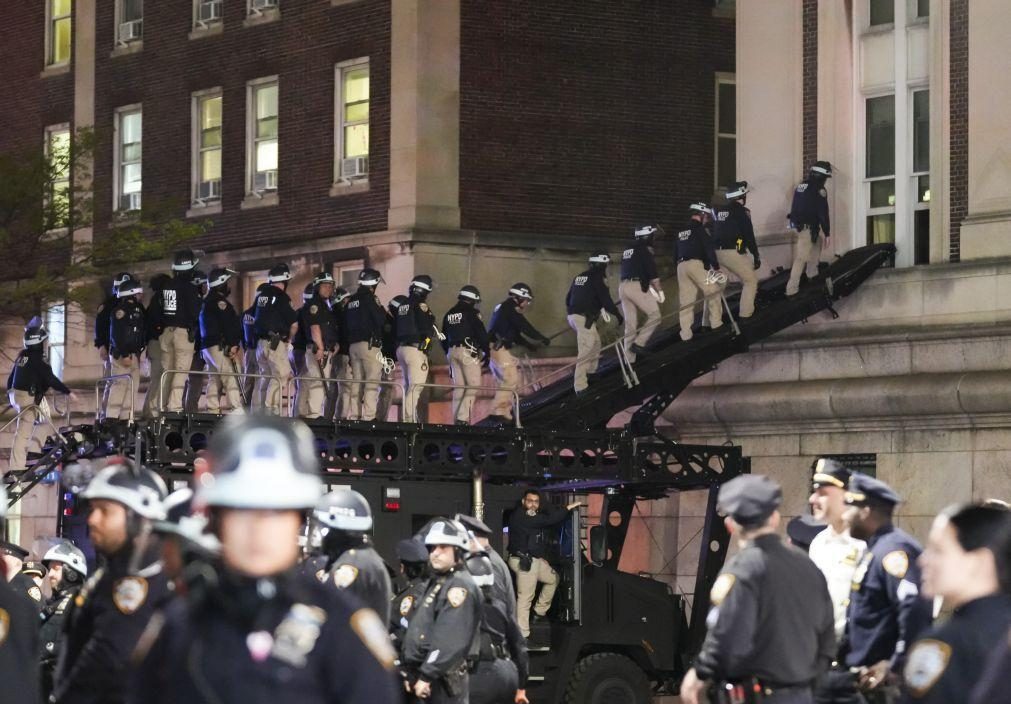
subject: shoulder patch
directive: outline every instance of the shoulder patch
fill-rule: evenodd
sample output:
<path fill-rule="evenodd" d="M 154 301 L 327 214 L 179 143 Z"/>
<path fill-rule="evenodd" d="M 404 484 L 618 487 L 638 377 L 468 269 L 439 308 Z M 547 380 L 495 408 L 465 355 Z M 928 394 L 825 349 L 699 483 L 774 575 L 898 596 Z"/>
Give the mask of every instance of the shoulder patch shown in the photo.
<path fill-rule="evenodd" d="M 314 314 L 318 313 L 319 307 L 318 309 L 318 305 L 314 304 L 313 303 L 310 307 L 310 314 Z"/>
<path fill-rule="evenodd" d="M 224 311 L 227 309 L 228 305 L 227 301 L 223 300 L 219 300 L 218 302 L 218 306 L 219 310 Z"/>
<path fill-rule="evenodd" d="M 318 569 L 315 574 L 316 579 L 321 582 L 326 582 L 326 573 L 324 569 Z"/>
<path fill-rule="evenodd" d="M 118 308 L 115 312 L 115 317 L 118 321 L 119 320 L 123 319 L 125 316 L 125 312 L 122 308 Z"/>
<path fill-rule="evenodd" d="M 410 612 L 413 606 L 415 600 L 413 596 L 409 595 L 403 598 L 400 603 L 399 608 L 399 612 L 401 616 L 407 616 Z"/>
<path fill-rule="evenodd" d="M 451 587 L 447 593 L 447 599 L 450 605 L 454 608 L 460 607 L 466 600 L 468 593 L 467 589 L 463 587 Z"/>
<path fill-rule="evenodd" d="M 882 560 L 882 566 L 889 574 L 901 580 L 905 576 L 909 566 L 909 561 L 907 553 L 901 550 L 895 550 L 887 554 Z"/>
<path fill-rule="evenodd" d="M 823 198 L 827 198 L 827 190 L 823 188 L 819 190 L 819 195 Z"/>
<path fill-rule="evenodd" d="M 725 573 L 719 576 L 713 586 L 710 593 L 710 599 L 713 606 L 720 606 L 736 582 L 736 575 Z"/>
<path fill-rule="evenodd" d="M 4 609 L 0 607 L 0 646 L 2 646 L 7 639 L 10 631 L 10 617 L 8 612 Z"/>
<path fill-rule="evenodd" d="M 358 568 L 348 564 L 341 564 L 334 572 L 333 580 L 336 586 L 343 589 L 348 587 L 353 584 L 357 577 L 359 572 Z"/>
<path fill-rule="evenodd" d="M 426 305 L 428 304 L 423 302 L 419 304 L 419 308 L 424 312 L 428 312 L 430 310 L 428 305 Z"/>
<path fill-rule="evenodd" d="M 909 654 L 904 670 L 904 675 L 906 683 L 914 697 L 921 697 L 927 693 L 941 677 L 947 667 L 951 654 L 951 647 L 947 643 L 932 639 L 924 639 L 915 643 Z"/>
<path fill-rule="evenodd" d="M 113 588 L 113 601 L 118 610 L 125 615 L 130 615 L 134 613 L 145 603 L 148 592 L 148 583 L 146 579 L 139 577 L 126 577 L 117 581 Z"/>
<path fill-rule="evenodd" d="M 33 586 L 28 589 L 27 593 L 29 597 L 38 602 L 42 602 L 42 592 L 38 586 Z"/>
<path fill-rule="evenodd" d="M 370 609 L 359 609 L 350 617 L 350 625 L 361 641 L 381 665 L 389 671 L 393 670 L 397 655 L 390 643 L 389 636 L 386 628 L 376 613 Z"/>

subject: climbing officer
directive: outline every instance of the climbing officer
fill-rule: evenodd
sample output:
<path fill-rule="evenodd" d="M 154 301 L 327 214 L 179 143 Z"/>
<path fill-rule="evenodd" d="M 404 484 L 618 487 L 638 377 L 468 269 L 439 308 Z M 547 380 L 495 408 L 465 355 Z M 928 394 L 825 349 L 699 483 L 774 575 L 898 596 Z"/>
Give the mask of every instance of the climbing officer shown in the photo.
<path fill-rule="evenodd" d="M 359 272 L 357 292 L 348 300 L 345 313 L 347 324 L 350 360 L 353 380 L 351 398 L 346 418 L 356 420 L 371 421 L 375 419 L 379 388 L 377 382 L 383 374 L 383 363 L 376 355 L 381 352 L 383 327 L 387 314 L 375 292 L 382 278 L 378 270 L 367 268 Z"/>
<path fill-rule="evenodd" d="M 3 686 L 4 704 L 37 704 L 42 701 L 39 697 L 39 613 L 30 600 L 15 591 L 8 583 L 7 565 L 0 560 L 0 635 L 0 682 Z M 0 533 L 3 532 L 8 500 L 4 487 L 0 483 Z"/>
<path fill-rule="evenodd" d="M 236 310 L 228 298 L 231 292 L 229 282 L 236 272 L 224 267 L 211 269 L 208 281 L 209 291 L 204 299 L 199 318 L 200 326 L 200 351 L 208 368 L 225 376 L 211 375 L 208 380 L 207 391 L 207 411 L 214 413 L 220 413 L 220 397 L 223 390 L 232 413 L 244 412 L 244 400 L 240 390 L 237 374 L 243 333 L 242 323 Z"/>
<path fill-rule="evenodd" d="M 464 560 L 469 540 L 463 527 L 447 518 L 433 521 L 424 537 L 424 543 L 428 547 L 430 575 L 423 600 L 411 619 L 404 640 L 401 662 L 407 673 L 408 685 L 416 698 L 436 704 L 455 704 L 469 702 L 469 659 L 477 653 L 479 645 L 479 629 L 481 618 L 481 596 L 473 579 L 467 571 Z"/>
<path fill-rule="evenodd" d="M 443 335 L 436 327 L 436 319 L 427 303 L 427 299 L 433 288 L 433 282 L 430 276 L 422 274 L 414 277 L 411 281 L 408 292 L 408 302 L 399 307 L 397 313 L 397 357 L 405 376 L 406 390 L 402 408 L 402 422 L 418 422 L 417 408 L 422 389 L 416 385 L 427 382 L 429 367 L 428 353 L 433 337 Z"/>
<path fill-rule="evenodd" d="M 350 401 L 352 389 L 348 382 L 351 378 L 351 371 L 346 316 L 346 308 L 350 293 L 342 287 L 336 287 L 330 302 L 330 309 L 337 332 L 338 346 L 332 358 L 330 374 L 331 382 L 328 386 L 325 412 L 325 418 L 338 419 L 345 418 Z"/>
<path fill-rule="evenodd" d="M 568 322 L 577 335 L 577 359 L 574 372 L 574 389 L 577 395 L 583 393 L 589 385 L 588 377 L 594 376 L 597 372 L 601 350 L 601 339 L 596 327 L 598 317 L 608 324 L 613 313 L 620 325 L 624 323 L 624 317 L 613 301 L 607 286 L 606 271 L 610 258 L 607 253 L 597 252 L 589 257 L 589 268 L 575 277 L 572 282 L 566 298 Z"/>
<path fill-rule="evenodd" d="M 809 263 L 813 268 L 816 276 L 822 251 L 830 235 L 829 211 L 826 187 L 826 180 L 832 177 L 832 167 L 828 161 L 816 161 L 810 170 L 808 178 L 796 187 L 789 215 L 790 227 L 797 235 L 791 272 L 786 289 L 786 296 L 792 296 L 798 292 L 802 276 L 806 275 Z"/>
<path fill-rule="evenodd" d="M 288 350 L 291 338 L 297 330 L 297 315 L 286 292 L 288 284 L 292 277 L 288 264 L 274 265 L 268 272 L 267 287 L 257 294 L 254 318 L 254 330 L 257 337 L 257 360 L 259 372 L 265 378 L 260 378 L 254 406 L 259 409 L 273 409 L 278 407 L 292 373 Z"/>
<path fill-rule="evenodd" d="M 110 319 L 111 313 L 118 300 L 118 287 L 127 280 L 133 278 L 128 272 L 122 272 L 115 275 L 112 281 L 111 292 L 99 306 L 95 317 L 94 344 L 98 350 L 103 366 L 103 376 L 111 376 L 111 360 L 109 354 L 109 341 Z M 100 401 L 100 407 L 97 411 L 100 418 L 106 417 L 107 400 L 109 392 L 109 388 L 107 384 L 102 390 Z"/>
<path fill-rule="evenodd" d="M 758 281 L 758 269 L 762 265 L 752 223 L 750 210 L 746 207 L 747 195 L 749 189 L 747 181 L 738 181 L 727 188 L 726 197 L 727 205 L 715 212 L 715 239 L 716 257 L 721 268 L 737 276 L 743 284 L 739 306 L 739 318 L 750 318 L 754 312 Z"/>
<path fill-rule="evenodd" d="M 173 277 L 163 283 L 161 290 L 155 294 L 160 294 L 159 321 L 162 331 L 159 338 L 162 365 L 167 369 L 190 370 L 193 361 L 200 306 L 199 290 L 193 283 L 193 275 L 198 259 L 190 249 L 175 252 L 172 266 Z M 160 400 L 166 410 L 172 412 L 183 411 L 184 390 L 187 377 L 186 373 L 171 373 L 166 383 L 167 398 Z"/>
<path fill-rule="evenodd" d="M 45 395 L 51 388 L 61 393 L 69 395 L 71 400 L 76 400 L 77 396 L 57 378 L 45 356 L 44 343 L 49 335 L 40 317 L 34 316 L 25 328 L 23 339 L 24 348 L 15 359 L 7 383 L 9 402 L 15 412 L 19 413 L 10 454 L 9 470 L 19 472 L 26 470 L 28 444 L 32 437 L 34 425 L 43 413 L 48 414 L 48 405 L 45 401 Z"/>
<path fill-rule="evenodd" d="M 389 622 L 392 591 L 390 576 L 382 559 L 372 546 L 368 534 L 373 528 L 372 512 L 368 503 L 362 495 L 350 489 L 338 489 L 323 496 L 317 503 L 313 511 L 313 516 L 322 537 L 322 550 L 327 559 L 325 582 L 355 595 L 361 602 L 375 611 L 385 624 Z"/>
<path fill-rule="evenodd" d="M 722 298 L 718 295 L 726 284 L 726 276 L 719 273 L 720 266 L 715 253 L 712 240 L 704 225 L 710 210 L 705 203 L 697 202 L 690 206 L 691 216 L 687 227 L 677 233 L 676 253 L 679 299 L 680 338 L 686 341 L 693 338 L 694 306 L 701 294 L 705 299 L 705 305 L 708 309 L 710 328 L 715 329 L 722 325 Z"/>
<path fill-rule="evenodd" d="M 659 277 L 654 257 L 654 240 L 661 228 L 654 224 L 635 229 L 633 247 L 623 250 L 620 271 L 619 297 L 624 315 L 624 347 L 629 361 L 634 362 L 637 354 L 646 354 L 645 348 L 660 322 L 660 306 L 666 299 Z M 644 323 L 639 325 L 639 313 L 646 316 Z"/>
<path fill-rule="evenodd" d="M 459 290 L 457 303 L 444 316 L 442 330 L 446 338 L 442 343 L 449 362 L 451 376 L 455 387 L 453 391 L 453 417 L 457 425 L 469 425 L 473 406 L 478 390 L 473 388 L 481 385 L 483 364 L 490 359 L 490 344 L 487 330 L 477 307 L 481 300 L 480 292 L 475 286 L 465 285 Z"/>
<path fill-rule="evenodd" d="M 518 361 L 511 350 L 517 343 L 531 350 L 535 348 L 534 339 L 546 347 L 550 345 L 550 339 L 537 330 L 526 318 L 525 312 L 533 302 L 532 288 L 520 281 L 509 288 L 509 296 L 494 309 L 488 330 L 491 349 L 490 368 L 498 383 L 498 390 L 493 398 L 492 411 L 487 419 L 504 424 L 513 421 L 513 393 L 519 385 Z"/>
<path fill-rule="evenodd" d="M 133 399 L 139 388 L 140 379 L 139 370 L 142 353 L 146 345 L 146 312 L 140 298 L 143 292 L 143 284 L 131 277 L 119 285 L 117 292 L 117 301 L 110 313 L 109 350 L 111 375 L 127 375 L 129 379 L 119 379 L 108 386 L 107 417 L 125 419 L 133 407 Z"/>
<path fill-rule="evenodd" d="M 761 475 L 741 475 L 720 487 L 718 502 L 728 531 L 736 537 L 740 552 L 728 561 L 712 588 L 707 634 L 694 666 L 683 679 L 680 692 L 684 704 L 697 704 L 708 684 L 729 701 L 758 701 L 779 704 L 811 704 L 811 684 L 827 667 L 836 654 L 832 605 L 823 575 L 801 550 L 784 544 L 777 532 L 780 521 L 781 488 L 773 481 Z"/>
<path fill-rule="evenodd" d="M 43 609 L 40 636 L 40 653 L 42 701 L 47 702 L 53 686 L 53 676 L 63 644 L 62 637 L 66 615 L 74 599 L 80 591 L 87 576 L 88 570 L 85 555 L 79 548 L 66 540 L 62 540 L 51 547 L 43 556 L 43 563 L 47 567 L 46 580 L 49 584 L 52 596 Z"/>

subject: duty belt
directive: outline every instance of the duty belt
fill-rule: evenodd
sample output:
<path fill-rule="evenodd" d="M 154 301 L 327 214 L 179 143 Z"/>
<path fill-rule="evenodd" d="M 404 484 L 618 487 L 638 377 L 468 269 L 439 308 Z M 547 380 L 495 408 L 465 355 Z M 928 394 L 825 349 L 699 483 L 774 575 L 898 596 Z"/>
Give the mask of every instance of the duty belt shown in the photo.
<path fill-rule="evenodd" d="M 640 277 L 629 277 L 625 278 L 620 279 L 622 282 L 627 281 L 641 282 L 643 279 Z"/>

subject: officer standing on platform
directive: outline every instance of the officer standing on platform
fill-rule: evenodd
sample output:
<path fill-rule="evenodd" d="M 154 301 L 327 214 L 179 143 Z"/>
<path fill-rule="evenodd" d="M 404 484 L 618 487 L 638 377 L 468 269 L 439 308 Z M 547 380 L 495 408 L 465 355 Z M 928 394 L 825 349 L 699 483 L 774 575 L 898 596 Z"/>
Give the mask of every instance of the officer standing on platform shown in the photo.
<path fill-rule="evenodd" d="M 826 184 L 826 180 L 832 176 L 832 167 L 828 161 L 817 161 L 811 168 L 808 178 L 797 186 L 794 192 L 789 218 L 791 229 L 796 232 L 796 241 L 791 271 L 785 294 L 790 297 L 798 292 L 802 276 L 806 275 L 809 264 L 814 267 L 814 274 L 818 274 L 818 266 L 823 248 L 830 236 L 830 226 Z"/>
<path fill-rule="evenodd" d="M 449 362 L 451 376 L 455 387 L 453 391 L 453 417 L 456 425 L 469 425 L 474 402 L 478 393 L 476 388 L 464 388 L 481 386 L 482 377 L 482 365 L 490 360 L 490 344 L 488 334 L 477 306 L 481 300 L 480 292 L 475 286 L 465 285 L 459 290 L 457 303 L 444 316 L 442 330 L 446 338 L 442 343 Z"/>
<path fill-rule="evenodd" d="M 490 368 L 498 383 L 499 389 L 493 398 L 492 411 L 488 419 L 505 424 L 513 421 L 514 392 L 519 383 L 518 361 L 511 351 L 514 345 L 519 344 L 534 350 L 533 340 L 538 340 L 545 347 L 550 346 L 550 339 L 537 330 L 527 319 L 524 313 L 533 301 L 532 289 L 526 284 L 521 282 L 513 285 L 509 290 L 509 297 L 494 309 L 488 330 L 491 347 L 491 357 Z"/>
<path fill-rule="evenodd" d="M 41 701 L 39 697 L 39 668 L 38 664 L 39 640 L 39 613 L 28 599 L 14 590 L 7 582 L 7 565 L 0 560 L 0 640 L 0 682 L 3 688 L 4 704 L 37 704 Z M 3 530 L 8 501 L 5 489 L 0 484 L 0 534 Z"/>
<path fill-rule="evenodd" d="M 434 336 L 442 337 L 442 333 L 436 328 L 436 319 L 426 301 L 433 288 L 432 277 L 423 274 L 414 277 L 411 281 L 408 292 L 408 302 L 400 306 L 397 312 L 397 356 L 405 377 L 406 390 L 402 408 L 402 422 L 418 422 L 417 407 L 421 391 L 417 384 L 423 384 L 427 381 L 429 369 L 428 351 Z"/>
<path fill-rule="evenodd" d="M 351 379 L 351 370 L 346 318 L 346 307 L 350 294 L 343 287 L 337 287 L 330 301 L 330 310 L 337 333 L 338 343 L 337 349 L 332 359 L 330 377 L 333 381 L 328 385 L 326 404 L 324 414 L 326 418 L 338 419 L 346 417 L 352 391 L 351 386 L 346 380 Z"/>
<path fill-rule="evenodd" d="M 149 363 L 149 382 L 142 409 L 142 415 L 146 418 L 153 418 L 158 416 L 159 392 L 160 382 L 164 368 L 159 340 L 164 329 L 164 317 L 162 313 L 162 291 L 166 283 L 171 282 L 171 278 L 166 274 L 162 273 L 154 276 L 149 282 L 149 287 L 153 293 L 146 310 L 145 321 L 146 353 Z"/>
<path fill-rule="evenodd" d="M 262 397 L 257 401 L 259 387 L 258 380 L 254 375 L 260 373 L 256 357 L 258 341 L 255 330 L 256 297 L 269 285 L 265 283 L 260 283 L 257 288 L 253 297 L 253 303 L 242 314 L 243 345 L 244 347 L 243 372 L 247 375 L 242 381 L 243 394 L 247 407 L 259 404 L 262 405 Z"/>
<path fill-rule="evenodd" d="M 651 225 L 635 229 L 633 247 L 624 250 L 622 255 L 619 290 L 619 298 L 624 315 L 624 347 L 629 361 L 634 363 L 637 354 L 647 354 L 646 347 L 660 322 L 660 306 L 665 300 L 665 294 L 661 285 L 654 257 L 654 238 L 660 230 L 659 226 Z M 639 322 L 640 313 L 647 317 L 640 327 Z"/>
<path fill-rule="evenodd" d="M 40 632 L 40 646 L 42 701 L 47 702 L 52 689 L 54 672 L 63 644 L 63 634 L 66 615 L 74 599 L 80 591 L 88 572 L 86 559 L 84 553 L 69 541 L 63 540 L 49 549 L 42 559 L 48 570 L 46 577 L 53 595 L 42 611 L 42 624 Z"/>
<path fill-rule="evenodd" d="M 334 280 L 330 273 L 326 271 L 317 273 L 312 282 L 312 296 L 306 305 L 303 318 L 306 325 L 305 333 L 307 348 L 304 360 L 306 371 L 310 377 L 318 376 L 325 380 L 331 376 L 331 363 L 338 346 L 338 331 L 336 318 L 330 307 L 329 300 L 333 294 Z M 306 381 L 305 418 L 318 418 L 324 415 L 329 383 L 312 379 Z M 300 383 L 299 388 L 300 395 L 303 387 Z"/>
<path fill-rule="evenodd" d="M 624 318 L 613 301 L 607 286 L 606 269 L 610 259 L 609 255 L 603 252 L 595 252 L 589 259 L 590 268 L 575 277 L 572 282 L 566 298 L 566 304 L 569 324 L 576 333 L 577 341 L 577 359 L 574 372 L 574 389 L 576 394 L 580 394 L 587 389 L 589 383 L 588 378 L 597 372 L 601 350 L 601 339 L 596 327 L 596 321 L 599 316 L 606 323 L 610 322 L 610 315 L 614 315 L 620 325 L 624 323 Z"/>
<path fill-rule="evenodd" d="M 431 523 L 423 541 L 429 550 L 430 575 L 423 600 L 411 620 L 404 638 L 402 664 L 406 668 L 409 686 L 415 697 L 436 704 L 468 703 L 469 692 L 468 659 L 478 651 L 481 614 L 481 596 L 463 561 L 469 539 L 462 526 L 448 519 L 437 519 Z"/>
<path fill-rule="evenodd" d="M 199 404 L 200 398 L 203 394 L 207 377 L 202 374 L 196 374 L 192 372 L 203 372 L 206 368 L 206 363 L 201 353 L 202 345 L 200 336 L 199 313 L 208 290 L 208 278 L 206 273 L 199 269 L 194 269 L 192 279 L 192 285 L 196 288 L 198 300 L 197 323 L 195 327 L 194 352 L 189 368 L 192 373 L 188 374 L 184 396 L 184 410 L 189 413 L 195 413 L 199 411 Z"/>
<path fill-rule="evenodd" d="M 103 376 L 109 376 L 111 372 L 111 359 L 109 355 L 109 336 L 111 312 L 118 300 L 118 290 L 120 285 L 132 277 L 128 272 L 120 272 L 113 279 L 110 293 L 99 306 L 96 314 L 95 323 L 94 345 L 99 350 L 100 358 L 103 364 Z M 98 415 L 102 418 L 106 417 L 106 405 L 110 387 L 106 386 L 102 390 Z"/>
<path fill-rule="evenodd" d="M 401 652 L 403 639 L 413 615 L 422 602 L 427 586 L 427 578 L 428 552 L 425 545 L 418 538 L 400 540 L 396 547 L 396 554 L 399 561 L 401 574 L 406 580 L 406 586 L 392 598 L 390 608 L 390 619 L 389 623 L 391 639 L 396 649 Z"/>
<path fill-rule="evenodd" d="M 836 653 L 832 605 L 823 575 L 802 551 L 784 544 L 776 531 L 780 522 L 781 489 L 776 483 L 761 475 L 742 475 L 721 486 L 717 503 L 730 533 L 736 536 L 741 551 L 729 560 L 712 588 L 707 634 L 694 668 L 687 673 L 681 685 L 681 701 L 685 704 L 698 704 L 702 692 L 710 683 L 719 692 L 728 693 L 730 701 L 759 701 L 778 704 L 811 704 L 811 684 L 829 665 Z"/>
<path fill-rule="evenodd" d="M 112 375 L 127 375 L 130 379 L 117 379 L 108 386 L 106 418 L 125 419 L 133 408 L 134 398 L 139 388 L 140 378 L 139 371 L 141 354 L 147 345 L 146 312 L 140 298 L 143 292 L 142 284 L 131 277 L 120 284 L 117 294 L 118 300 L 111 310 L 109 338 L 110 371 Z"/>
<path fill-rule="evenodd" d="M 313 511 L 313 519 L 320 528 L 323 552 L 328 557 L 327 572 L 323 581 L 355 595 L 360 601 L 374 610 L 385 624 L 389 622 L 392 588 L 389 574 L 382 559 L 372 546 L 368 536 L 373 527 L 373 518 L 369 504 L 362 495 L 352 489 L 339 489 L 326 494 L 317 504 Z"/>
<path fill-rule="evenodd" d="M 256 295 L 256 309 L 254 317 L 254 330 L 257 337 L 257 361 L 260 374 L 266 377 L 259 379 L 257 395 L 254 401 L 258 402 L 257 408 L 274 409 L 278 407 L 292 373 L 288 350 L 290 340 L 297 330 L 297 315 L 286 292 L 288 282 L 292 277 L 287 264 L 277 264 L 268 271 L 267 287 Z"/>
<path fill-rule="evenodd" d="M 855 683 L 870 701 L 883 701 L 892 695 L 905 665 L 905 657 L 912 643 L 932 621 L 932 604 L 920 595 L 920 574 L 917 562 L 922 548 L 914 538 L 892 524 L 892 515 L 901 498 L 884 482 L 855 471 L 851 476 L 845 498 L 848 507 L 845 515 L 852 537 L 866 541 L 868 547 L 855 570 L 847 615 L 848 621 L 842 651 L 845 656 L 845 666 L 854 672 Z"/>
<path fill-rule="evenodd" d="M 302 305 L 296 312 L 298 322 L 297 327 L 291 339 L 291 364 L 292 370 L 296 377 L 304 377 L 309 374 L 306 356 L 310 324 L 307 318 L 314 291 L 311 281 L 305 286 L 301 295 Z M 294 408 L 296 417 L 307 417 L 309 413 L 308 401 L 309 397 L 307 380 L 301 378 L 296 381 Z"/>
<path fill-rule="evenodd" d="M 750 318 L 754 312 L 758 281 L 758 269 L 762 265 L 752 223 L 750 210 L 746 206 L 747 194 L 749 190 L 747 181 L 738 181 L 727 188 L 726 197 L 727 205 L 715 213 L 715 244 L 717 260 L 721 268 L 737 276 L 743 285 L 740 297 L 739 318 Z"/>
<path fill-rule="evenodd" d="M 705 299 L 704 303 L 709 313 L 709 325 L 713 330 L 722 326 L 722 299 L 719 295 L 726 283 L 725 275 L 721 284 L 714 273 L 720 269 L 711 237 L 705 227 L 705 220 L 710 210 L 705 203 L 697 202 L 689 206 L 692 215 L 687 227 L 677 233 L 676 253 L 679 299 L 680 338 L 686 341 L 693 338 L 694 306 L 701 294 Z"/>
<path fill-rule="evenodd" d="M 76 400 L 76 395 L 57 378 L 44 355 L 44 342 L 49 337 L 40 317 L 35 316 L 28 323 L 23 336 L 24 348 L 15 359 L 7 383 L 8 396 L 10 404 L 17 414 L 26 409 L 24 414 L 18 417 L 10 454 L 9 470 L 19 472 L 26 469 L 28 445 L 33 433 L 34 424 L 40 416 L 40 409 L 28 407 L 43 404 L 45 395 L 51 388 L 70 396 L 70 400 Z"/>
<path fill-rule="evenodd" d="M 229 281 L 237 272 L 221 267 L 211 270 L 208 282 L 209 290 L 203 302 L 199 318 L 201 354 L 208 368 L 225 376 L 211 375 L 208 380 L 207 391 L 207 411 L 214 413 L 220 413 L 220 396 L 224 390 L 231 412 L 243 413 L 244 405 L 239 386 L 239 379 L 231 374 L 237 373 L 243 332 L 242 323 L 236 310 L 228 298 L 230 292 Z"/>
<path fill-rule="evenodd" d="M 381 274 L 374 269 L 363 269 L 358 278 L 359 283 L 358 290 L 348 301 L 346 311 L 350 360 L 353 380 L 350 406 L 346 418 L 354 420 L 372 421 L 376 418 L 379 384 L 371 383 L 380 380 L 383 370 L 382 362 L 377 358 L 377 352 L 381 352 L 383 328 L 387 314 L 375 292 L 381 280 Z"/>
<path fill-rule="evenodd" d="M 165 282 L 160 292 L 159 320 L 162 331 L 159 339 L 163 367 L 167 369 L 190 370 L 193 361 L 200 304 L 199 290 L 193 285 L 193 272 L 198 260 L 191 250 L 181 250 L 174 255 L 173 277 Z M 171 373 L 166 381 L 166 398 L 157 397 L 167 411 L 180 413 L 183 409 L 184 392 L 187 376 L 183 373 Z"/>
<path fill-rule="evenodd" d="M 408 297 L 399 293 L 387 303 L 387 318 L 383 325 L 382 340 L 380 349 L 377 353 L 377 359 L 381 359 L 382 371 L 382 379 L 386 381 L 392 381 L 396 378 L 397 338 L 397 323 L 400 306 L 408 304 Z M 383 384 L 379 390 L 377 403 L 376 420 L 387 421 L 395 394 L 393 385 Z"/>

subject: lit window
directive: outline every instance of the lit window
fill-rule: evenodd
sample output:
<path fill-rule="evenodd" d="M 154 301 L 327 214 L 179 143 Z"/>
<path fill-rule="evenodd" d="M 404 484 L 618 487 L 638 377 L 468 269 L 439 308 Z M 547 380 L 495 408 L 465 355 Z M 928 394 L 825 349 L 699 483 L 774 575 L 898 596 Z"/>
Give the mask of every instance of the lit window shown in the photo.
<path fill-rule="evenodd" d="M 929 240 L 930 230 L 930 141 L 929 90 L 917 90 L 912 92 L 912 119 L 913 151 L 912 158 L 913 186 L 915 194 L 915 200 L 913 204 L 913 228 L 914 264 L 929 264 L 930 252 Z"/>
<path fill-rule="evenodd" d="M 124 45 L 141 40 L 143 35 L 143 0 L 118 0 L 118 19 L 116 36 L 119 44 Z"/>
<path fill-rule="evenodd" d="M 48 169 L 45 199 L 45 229 L 49 231 L 67 227 L 69 223 L 70 209 L 71 139 L 69 125 L 57 125 L 46 129 L 44 146 Z"/>
<path fill-rule="evenodd" d="M 203 205 L 221 200 L 222 126 L 222 97 L 220 89 L 199 93 L 194 96 L 194 134 L 193 138 L 194 150 L 193 159 L 194 191 L 193 200 L 196 205 Z"/>
<path fill-rule="evenodd" d="M 266 192 L 276 191 L 278 187 L 278 86 L 277 77 L 252 82 L 248 86 L 249 123 L 247 127 L 247 162 L 249 166 L 248 191 L 252 194 L 260 195 Z"/>
<path fill-rule="evenodd" d="M 867 216 L 867 244 L 895 243 L 895 207 L 896 203 L 895 172 L 895 95 L 867 98 L 865 105 L 865 140 L 866 186 L 869 192 Z"/>
<path fill-rule="evenodd" d="M 68 63 L 70 59 L 72 35 L 72 0 L 48 0 L 47 9 L 49 17 L 48 22 L 48 30 L 47 65 L 54 66 Z"/>
<path fill-rule="evenodd" d="M 895 9 L 894 0 L 868 0 L 869 4 L 869 22 L 870 26 L 886 25 L 894 23 Z"/>
<path fill-rule="evenodd" d="M 141 168 L 142 146 L 142 114 L 140 106 L 118 110 L 116 118 L 116 193 L 115 210 L 123 212 L 140 210 L 141 206 L 142 178 Z"/>
<path fill-rule="evenodd" d="M 736 85 L 734 76 L 718 75 L 716 81 L 716 130 L 715 141 L 716 147 L 714 177 L 716 190 L 722 189 L 736 180 Z"/>
<path fill-rule="evenodd" d="M 335 264 L 333 273 L 337 286 L 341 287 L 350 292 L 354 292 L 358 284 L 358 277 L 364 266 L 364 260 L 356 260 L 342 262 Z"/>
<path fill-rule="evenodd" d="M 346 180 L 366 178 L 368 174 L 369 134 L 369 112 L 370 88 L 369 65 L 367 59 L 359 59 L 354 61 L 338 64 L 336 68 L 336 92 L 337 98 L 336 173 L 337 180 Z"/>
<path fill-rule="evenodd" d="M 59 303 L 48 307 L 45 312 L 44 324 L 49 334 L 48 340 L 49 352 L 49 361 L 56 376 L 62 379 L 66 349 L 66 307 L 64 303 Z"/>

